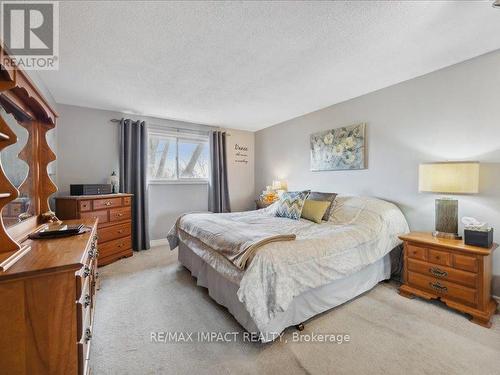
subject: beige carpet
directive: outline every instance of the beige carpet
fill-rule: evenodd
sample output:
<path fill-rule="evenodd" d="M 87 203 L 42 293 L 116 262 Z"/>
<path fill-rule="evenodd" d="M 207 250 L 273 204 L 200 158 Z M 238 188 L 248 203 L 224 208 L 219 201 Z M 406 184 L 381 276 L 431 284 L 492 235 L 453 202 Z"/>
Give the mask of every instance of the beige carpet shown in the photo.
<path fill-rule="evenodd" d="M 462 315 L 446 308 L 439 303 L 430 303 L 417 299 L 411 300 L 398 296 L 395 285 L 381 283 L 371 291 L 346 304 L 315 318 L 308 322 L 303 333 L 341 333 L 350 335 L 352 341 L 341 345 L 329 343 L 291 343 L 293 329 L 288 329 L 283 337 L 289 342 L 275 342 L 265 345 L 240 341 L 231 343 L 151 343 L 151 331 L 242 332 L 241 328 L 226 310 L 211 300 L 204 288 L 198 287 L 188 271 L 178 264 L 175 252 L 170 252 L 164 247 L 157 247 L 100 269 L 101 287 L 97 299 L 91 362 L 94 374 L 399 374 L 500 374 L 500 315 L 495 315 L 493 328 L 486 329 L 471 323 Z"/>

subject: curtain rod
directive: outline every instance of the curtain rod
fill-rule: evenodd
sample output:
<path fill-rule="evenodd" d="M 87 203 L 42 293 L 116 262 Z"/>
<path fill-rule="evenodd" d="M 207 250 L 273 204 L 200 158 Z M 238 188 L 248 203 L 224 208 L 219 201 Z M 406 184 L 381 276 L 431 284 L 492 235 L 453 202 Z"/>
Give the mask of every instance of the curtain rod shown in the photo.
<path fill-rule="evenodd" d="M 208 133 L 209 131 L 194 129 L 187 128 L 183 128 L 168 126 L 156 124 L 152 123 L 153 126 L 167 128 L 167 129 L 171 129 L 185 131 L 189 131 L 203 133 Z M 114 123 L 120 123 L 121 121 L 121 119 L 111 119 L 110 121 Z M 225 131 L 227 136 L 231 136 L 231 134 L 224 129 L 219 128 L 217 129 Z"/>

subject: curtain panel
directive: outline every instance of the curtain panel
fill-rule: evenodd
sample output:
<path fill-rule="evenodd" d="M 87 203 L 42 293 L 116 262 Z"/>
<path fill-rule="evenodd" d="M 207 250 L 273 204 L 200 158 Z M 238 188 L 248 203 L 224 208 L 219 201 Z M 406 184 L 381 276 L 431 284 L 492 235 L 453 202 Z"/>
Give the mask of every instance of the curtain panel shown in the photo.
<path fill-rule="evenodd" d="M 147 129 L 144 121 L 133 121 L 129 119 L 122 119 L 120 122 L 120 172 L 119 176 L 120 180 L 120 192 L 134 194 L 132 209 L 132 243 L 134 251 L 150 249 L 148 213 L 147 172 L 147 155 L 148 151 L 147 134 Z"/>
<path fill-rule="evenodd" d="M 231 212 L 230 206 L 227 171 L 226 142 L 226 132 L 218 131 L 211 131 L 209 137 L 210 154 L 211 164 L 211 169 L 209 185 L 209 211 L 216 213 Z"/>

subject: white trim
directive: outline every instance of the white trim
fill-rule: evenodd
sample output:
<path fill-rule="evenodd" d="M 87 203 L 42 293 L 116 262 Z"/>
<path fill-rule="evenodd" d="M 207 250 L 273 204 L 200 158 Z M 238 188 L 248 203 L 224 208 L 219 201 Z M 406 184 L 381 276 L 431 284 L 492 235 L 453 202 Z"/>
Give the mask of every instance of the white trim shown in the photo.
<path fill-rule="evenodd" d="M 161 246 L 168 245 L 168 241 L 167 238 L 161 238 L 163 239 L 150 240 L 150 246 L 152 247 L 156 247 Z"/>
<path fill-rule="evenodd" d="M 192 180 L 186 179 L 183 179 L 179 180 L 148 180 L 148 184 L 151 185 L 181 185 L 200 184 L 205 185 L 203 184 L 207 184 L 210 182 L 207 180 L 193 179 Z"/>

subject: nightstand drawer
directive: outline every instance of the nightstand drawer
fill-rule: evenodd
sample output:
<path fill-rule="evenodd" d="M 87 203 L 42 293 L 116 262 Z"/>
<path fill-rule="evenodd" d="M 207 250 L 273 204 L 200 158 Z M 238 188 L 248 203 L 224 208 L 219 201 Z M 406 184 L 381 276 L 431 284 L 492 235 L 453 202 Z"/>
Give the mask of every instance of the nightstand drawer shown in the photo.
<path fill-rule="evenodd" d="M 478 270 L 478 262 L 476 258 L 471 256 L 461 255 L 457 254 L 453 254 L 453 264 L 455 268 L 467 271 L 473 272 L 477 272 Z"/>
<path fill-rule="evenodd" d="M 451 254 L 447 252 L 432 249 L 428 249 L 428 261 L 432 263 L 438 264 L 440 265 L 451 266 Z"/>
<path fill-rule="evenodd" d="M 420 273 L 427 276 L 449 281 L 455 282 L 472 288 L 476 288 L 477 278 L 477 274 L 458 270 L 444 266 L 438 266 L 434 264 L 423 262 L 418 260 L 408 259 L 408 270 Z"/>
<path fill-rule="evenodd" d="M 408 257 L 421 260 L 427 260 L 427 250 L 426 248 L 408 244 L 406 247 Z"/>
<path fill-rule="evenodd" d="M 414 272 L 408 271 L 408 283 L 414 286 L 428 291 L 439 296 L 462 302 L 469 305 L 474 306 L 477 304 L 477 293 L 475 289 L 470 288 L 460 285 L 430 277 L 425 276 Z"/>

